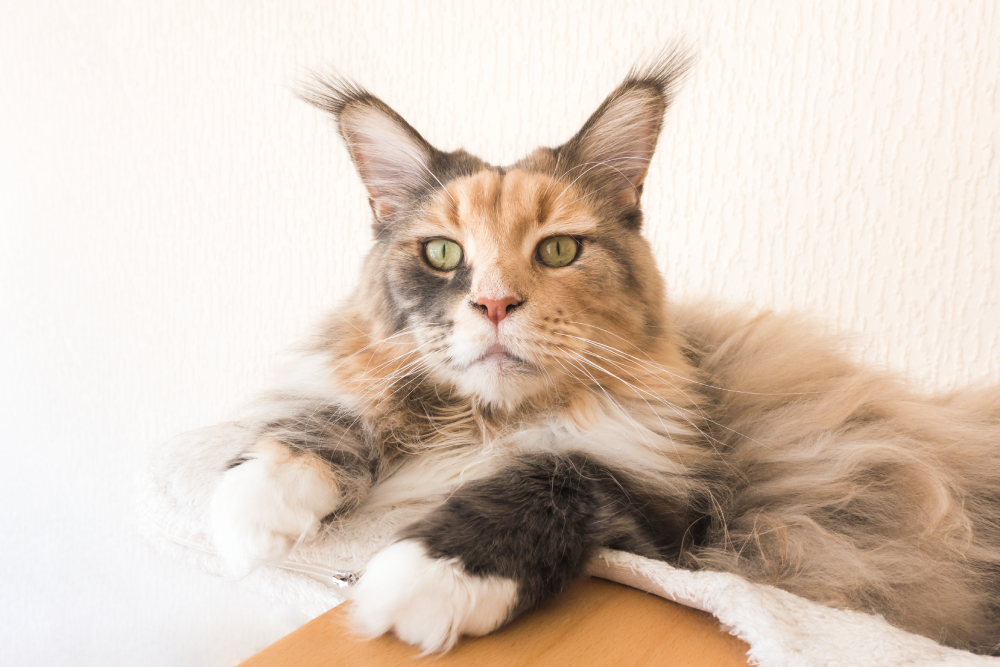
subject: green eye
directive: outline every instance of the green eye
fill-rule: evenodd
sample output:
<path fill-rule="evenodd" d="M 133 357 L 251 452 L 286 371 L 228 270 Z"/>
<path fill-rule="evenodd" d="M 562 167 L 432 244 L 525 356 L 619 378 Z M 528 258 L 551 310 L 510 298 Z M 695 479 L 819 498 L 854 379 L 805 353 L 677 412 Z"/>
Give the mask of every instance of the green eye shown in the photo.
<path fill-rule="evenodd" d="M 579 246 L 578 242 L 574 238 L 567 236 L 556 236 L 543 240 L 538 247 L 538 257 L 541 262 L 546 265 L 553 268 L 558 268 L 566 266 L 574 260 L 578 252 Z"/>
<path fill-rule="evenodd" d="M 462 249 L 456 242 L 446 239 L 433 239 L 425 244 L 424 248 L 425 256 L 432 267 L 442 271 L 450 271 L 456 268 L 462 260 Z"/>

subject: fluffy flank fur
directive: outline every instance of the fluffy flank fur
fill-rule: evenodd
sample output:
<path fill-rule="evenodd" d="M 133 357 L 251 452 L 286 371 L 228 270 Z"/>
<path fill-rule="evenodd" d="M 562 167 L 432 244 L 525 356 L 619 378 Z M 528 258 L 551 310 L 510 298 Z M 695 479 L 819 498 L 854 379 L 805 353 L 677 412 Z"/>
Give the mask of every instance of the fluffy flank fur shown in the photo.
<path fill-rule="evenodd" d="M 246 414 L 259 439 L 226 473 L 212 503 L 218 548 L 236 569 L 279 556 L 327 522 L 363 507 L 415 504 L 424 515 L 373 561 L 354 593 L 355 622 L 372 635 L 391 631 L 428 651 L 448 650 L 462 634 L 484 634 L 563 590 L 600 546 L 617 547 L 687 567 L 728 571 L 831 605 L 884 615 L 892 623 L 950 645 L 990 654 L 1000 647 L 1000 387 L 923 397 L 893 375 L 858 364 L 838 339 L 805 319 L 714 304 L 671 304 L 642 229 L 642 188 L 667 109 L 690 61 L 674 50 L 629 75 L 565 145 L 538 149 L 510 167 L 493 166 L 463 151 L 440 152 L 375 95 L 339 78 L 317 79 L 303 97 L 333 117 L 370 198 L 375 236 L 357 291 L 323 322 L 286 375 Z"/>
<path fill-rule="evenodd" d="M 910 391 L 895 377 L 861 367 L 846 357 L 837 342 L 800 319 L 768 313 L 752 317 L 745 313 L 691 306 L 676 313 L 708 382 L 723 389 L 703 387 L 718 423 L 713 431 L 727 451 L 727 487 L 702 547 L 683 555 L 686 566 L 733 571 L 755 581 L 770 583 L 824 603 L 880 613 L 893 623 L 951 644 L 993 650 L 998 636 L 1000 465 L 997 454 L 1000 425 L 1000 388 L 963 392 L 931 401 Z"/>

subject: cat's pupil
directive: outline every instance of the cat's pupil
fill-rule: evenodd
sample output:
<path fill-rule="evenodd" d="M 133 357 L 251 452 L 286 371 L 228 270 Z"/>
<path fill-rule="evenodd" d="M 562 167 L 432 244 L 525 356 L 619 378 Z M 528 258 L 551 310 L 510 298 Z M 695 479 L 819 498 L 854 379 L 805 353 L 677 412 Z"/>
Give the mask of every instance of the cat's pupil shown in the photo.
<path fill-rule="evenodd" d="M 578 242 L 572 237 L 564 236 L 546 238 L 538 247 L 538 259 L 544 264 L 553 268 L 559 268 L 570 264 L 576 257 L 579 247 Z"/>
<path fill-rule="evenodd" d="M 444 271 L 449 271 L 454 269 L 461 263 L 462 257 L 462 248 L 456 243 L 447 239 L 435 239 L 430 241 L 425 245 L 424 252 L 426 258 L 428 262 L 433 268 Z"/>

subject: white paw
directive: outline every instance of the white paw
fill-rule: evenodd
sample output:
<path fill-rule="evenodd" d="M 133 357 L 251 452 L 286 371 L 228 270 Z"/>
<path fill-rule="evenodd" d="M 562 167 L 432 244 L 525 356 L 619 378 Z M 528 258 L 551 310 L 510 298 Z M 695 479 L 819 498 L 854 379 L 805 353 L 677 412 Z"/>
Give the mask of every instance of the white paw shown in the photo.
<path fill-rule="evenodd" d="M 249 459 L 224 474 L 214 494 L 211 505 L 211 517 L 216 549 L 236 576 L 245 574 L 262 561 L 272 561 L 285 555 L 300 538 L 312 536 L 317 532 L 322 518 L 337 508 L 340 498 L 332 473 L 323 461 L 311 455 L 295 454 L 279 442 L 264 440 L 257 443 L 247 455 Z"/>
<path fill-rule="evenodd" d="M 422 544 L 414 540 L 402 540 L 379 552 L 369 563 L 359 582 L 352 591 L 352 619 L 358 630 L 369 636 L 377 636 L 391 630 L 402 640 L 430 652 L 445 651 L 452 647 L 461 635 L 484 635 L 496 629 L 509 618 L 517 599 L 517 584 L 513 580 L 497 576 L 481 577 L 468 574 L 456 559 L 435 559 L 430 557 Z"/>

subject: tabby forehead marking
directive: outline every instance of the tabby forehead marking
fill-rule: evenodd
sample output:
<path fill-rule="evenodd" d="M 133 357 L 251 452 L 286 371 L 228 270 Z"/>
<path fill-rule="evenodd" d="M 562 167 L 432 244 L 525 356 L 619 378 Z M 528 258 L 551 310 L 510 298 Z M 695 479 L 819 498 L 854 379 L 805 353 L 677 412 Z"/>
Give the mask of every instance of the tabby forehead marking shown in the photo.
<path fill-rule="evenodd" d="M 440 233 L 454 234 L 462 245 L 469 263 L 498 263 L 507 258 L 522 260 L 533 255 L 535 247 L 543 238 L 562 234 L 583 236 L 594 233 L 598 223 L 585 204 L 586 194 L 546 175 L 513 168 L 505 173 L 493 170 L 485 170 L 471 176 L 454 180 L 434 198 L 425 224 L 428 232 L 437 227 Z"/>

